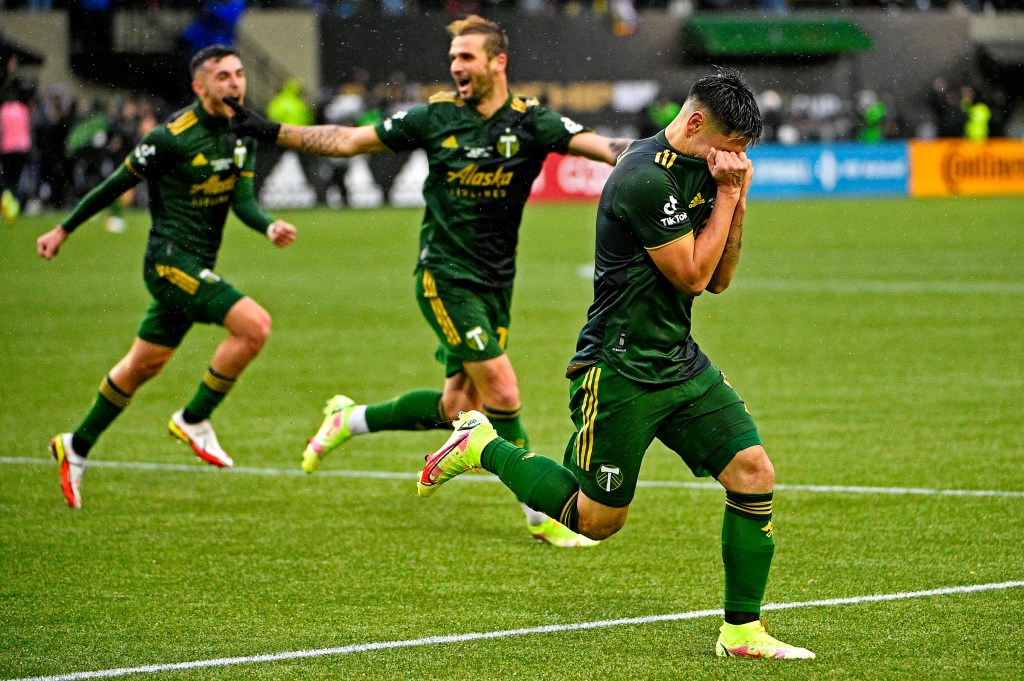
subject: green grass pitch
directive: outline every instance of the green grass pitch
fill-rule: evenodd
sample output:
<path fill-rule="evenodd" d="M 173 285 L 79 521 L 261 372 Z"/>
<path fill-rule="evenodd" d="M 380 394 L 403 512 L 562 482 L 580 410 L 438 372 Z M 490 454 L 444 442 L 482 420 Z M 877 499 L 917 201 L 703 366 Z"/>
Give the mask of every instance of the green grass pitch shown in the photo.
<path fill-rule="evenodd" d="M 694 481 L 672 453 L 657 444 L 648 453 L 639 491 L 624 530 L 595 550 L 558 550 L 531 542 L 512 494 L 483 475 L 454 482 L 430 501 L 417 498 L 414 474 L 444 433 L 385 433 L 356 439 L 312 477 L 297 473 L 304 442 L 317 429 L 324 400 L 339 391 L 365 403 L 442 382 L 433 339 L 414 302 L 412 275 L 420 210 L 315 210 L 284 213 L 301 231 L 295 246 L 281 252 L 232 221 L 217 271 L 266 307 L 274 317 L 273 338 L 214 417 L 220 438 L 239 469 L 219 472 L 200 463 L 166 433 L 166 419 L 191 395 L 223 331 L 197 326 L 162 375 L 146 386 L 94 449 L 79 513 L 66 508 L 45 446 L 50 435 L 76 426 L 104 373 L 127 349 L 148 299 L 140 275 L 148 216 L 131 212 L 126 235 L 106 234 L 97 220 L 80 228 L 53 263 L 34 256 L 34 240 L 54 218 L 24 218 L 0 234 L 0 678 L 87 678 L 79 673 L 185 663 L 129 677 L 167 679 L 1010 679 L 1024 675 L 1019 625 L 1024 579 L 1024 445 L 1021 438 L 1024 363 L 1024 200 L 995 199 L 757 202 L 748 214 L 743 261 L 731 290 L 695 302 L 695 337 L 749 404 L 777 470 L 777 552 L 766 601 L 776 605 L 816 603 L 766 612 L 771 633 L 817 652 L 817 660 L 770 663 L 714 658 L 715 615 L 608 623 L 721 608 L 720 529 L 724 494 Z M 594 206 L 556 205 L 528 207 L 523 230 L 509 350 L 519 375 L 526 423 L 535 450 L 559 459 L 569 432 L 564 369 L 590 301 Z M 974 585 L 1004 585 L 973 592 L 920 594 Z"/>

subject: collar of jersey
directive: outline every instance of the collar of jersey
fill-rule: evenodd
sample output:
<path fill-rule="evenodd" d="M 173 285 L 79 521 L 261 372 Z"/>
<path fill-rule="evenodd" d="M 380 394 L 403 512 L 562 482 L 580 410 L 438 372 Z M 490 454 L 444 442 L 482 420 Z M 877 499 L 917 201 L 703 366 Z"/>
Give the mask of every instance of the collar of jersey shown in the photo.
<path fill-rule="evenodd" d="M 195 111 L 198 121 L 206 127 L 215 129 L 228 127 L 230 124 L 229 120 L 215 116 L 207 112 L 203 106 L 201 100 L 197 99 L 193 105 L 193 110 Z"/>

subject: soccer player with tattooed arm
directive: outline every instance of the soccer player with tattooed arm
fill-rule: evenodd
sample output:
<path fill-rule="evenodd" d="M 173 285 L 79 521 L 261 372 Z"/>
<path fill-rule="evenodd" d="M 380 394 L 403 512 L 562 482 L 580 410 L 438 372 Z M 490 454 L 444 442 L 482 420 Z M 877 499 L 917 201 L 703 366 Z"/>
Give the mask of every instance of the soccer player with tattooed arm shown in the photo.
<path fill-rule="evenodd" d="M 696 477 L 714 477 L 726 491 L 721 544 L 725 580 L 724 619 L 715 648 L 718 656 L 789 659 L 814 658 L 812 651 L 779 641 L 766 632 L 759 615 L 774 551 L 772 512 L 775 474 L 753 420 L 741 398 L 691 336 L 691 308 L 697 295 L 723 292 L 731 282 L 739 261 L 747 196 L 754 169 L 744 150 L 759 140 L 763 124 L 751 90 L 736 72 L 722 71 L 695 81 L 678 115 L 656 136 L 634 142 L 620 158 L 604 188 L 597 211 L 593 302 L 566 374 L 570 382 L 570 413 L 576 429 L 567 444 L 561 465 L 501 436 L 486 414 L 472 411 L 460 415 L 450 439 L 428 459 L 417 486 L 421 496 L 432 496 L 442 484 L 466 471 L 481 468 L 495 474 L 522 501 L 592 539 L 606 539 L 625 524 L 645 452 L 656 438 L 677 454 Z"/>
<path fill-rule="evenodd" d="M 143 180 L 149 182 L 151 225 L 142 274 L 152 299 L 129 351 L 102 380 L 96 400 L 74 432 L 55 435 L 49 446 L 58 463 L 62 491 L 71 508 L 81 508 L 81 483 L 90 450 L 143 384 L 161 372 L 194 322 L 223 325 L 229 335 L 216 349 L 202 380 L 190 401 L 169 418 L 169 432 L 188 445 L 200 459 L 219 467 L 233 466 L 233 460 L 221 447 L 208 418 L 268 340 L 272 320 L 265 309 L 213 272 L 229 208 L 248 226 L 281 248 L 290 245 L 297 235 L 294 225 L 270 218 L 257 204 L 252 184 L 256 144 L 231 132 L 229 121 L 234 112 L 222 99 L 245 100 L 246 75 L 236 49 L 215 45 L 196 52 L 190 66 L 196 101 L 147 134 L 118 168 L 84 198 L 59 226 L 37 238 L 37 253 L 47 260 L 54 258 L 77 227 Z"/>
<path fill-rule="evenodd" d="M 376 126 L 300 126 L 272 124 L 240 106 L 232 122 L 234 131 L 305 153 L 338 157 L 424 149 L 429 160 L 429 173 L 423 187 L 426 209 L 421 228 L 419 259 L 415 276 L 416 296 L 423 315 L 440 341 L 436 356 L 446 369 L 443 389 L 419 389 L 378 404 L 357 404 L 347 396 L 337 394 L 328 402 L 323 423 L 304 451 L 302 466 L 310 474 L 319 467 L 324 456 L 354 436 L 378 431 L 447 428 L 462 410 L 479 410 L 488 415 L 504 438 L 527 448 L 527 435 L 520 418 L 521 401 L 516 375 L 506 351 L 519 228 L 525 203 L 546 156 L 552 152 L 572 154 L 613 165 L 628 141 L 604 137 L 530 99 L 511 95 L 508 82 L 509 40 L 498 24 L 474 15 L 450 23 L 449 71 L 457 91 L 435 95 L 425 104 L 394 114 Z M 594 542 L 524 505 L 529 533 L 537 539 L 559 547 L 593 546 Z"/>

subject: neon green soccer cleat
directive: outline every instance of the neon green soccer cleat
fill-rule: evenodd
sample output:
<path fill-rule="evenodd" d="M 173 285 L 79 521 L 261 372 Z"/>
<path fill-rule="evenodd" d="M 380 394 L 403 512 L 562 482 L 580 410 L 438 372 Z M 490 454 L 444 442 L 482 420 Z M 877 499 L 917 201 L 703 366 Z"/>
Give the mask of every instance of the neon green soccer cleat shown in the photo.
<path fill-rule="evenodd" d="M 533 537 L 539 541 L 561 548 L 579 548 L 597 546 L 600 542 L 576 533 L 551 518 L 548 518 L 538 525 L 531 525 L 527 523 L 528 530 Z"/>
<path fill-rule="evenodd" d="M 19 201 L 10 190 L 4 190 L 0 198 L 0 215 L 6 223 L 13 224 L 19 215 L 21 208 Z"/>
<path fill-rule="evenodd" d="M 762 622 L 756 621 L 741 625 L 734 625 L 723 623 L 716 646 L 716 652 L 719 657 L 742 657 L 772 659 L 808 659 L 815 658 L 815 654 L 807 649 L 789 645 L 774 638 L 767 633 Z"/>
<path fill-rule="evenodd" d="M 303 454 L 302 469 L 307 473 L 313 473 L 318 469 L 324 456 L 329 452 L 339 447 L 345 442 L 352 437 L 348 427 L 348 418 L 355 404 L 353 400 L 343 395 L 335 395 L 327 403 L 323 411 L 325 417 L 319 429 L 313 438 L 309 440 Z"/>
<path fill-rule="evenodd" d="M 480 467 L 480 459 L 483 448 L 498 436 L 486 416 L 475 410 L 467 412 L 460 412 L 459 419 L 453 422 L 454 432 L 442 447 L 426 459 L 426 464 L 417 483 L 418 493 L 421 497 L 429 497 L 444 483 L 460 474 Z"/>

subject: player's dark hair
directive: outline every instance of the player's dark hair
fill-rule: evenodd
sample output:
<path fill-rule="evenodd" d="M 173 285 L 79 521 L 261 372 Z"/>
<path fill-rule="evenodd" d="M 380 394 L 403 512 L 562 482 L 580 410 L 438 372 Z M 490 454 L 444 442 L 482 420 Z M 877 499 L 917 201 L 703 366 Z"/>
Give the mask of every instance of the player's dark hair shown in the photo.
<path fill-rule="evenodd" d="M 760 139 L 763 127 L 760 111 L 756 103 L 754 94 L 738 72 L 730 69 L 719 68 L 718 72 L 700 78 L 692 85 L 688 97 L 698 100 L 706 108 L 713 119 L 728 133 L 741 135 L 750 140 L 750 146 L 756 146 Z"/>
<path fill-rule="evenodd" d="M 507 54 L 509 50 L 509 41 L 507 35 L 497 23 L 472 14 L 462 19 L 451 22 L 446 28 L 452 38 L 470 34 L 479 34 L 485 36 L 484 50 L 489 60 L 500 54 Z"/>
<path fill-rule="evenodd" d="M 212 45 L 203 48 L 196 52 L 191 58 L 189 63 L 190 73 L 193 78 L 206 61 L 212 59 L 219 60 L 226 56 L 232 55 L 238 57 L 240 56 L 238 51 L 234 47 L 223 45 Z"/>

